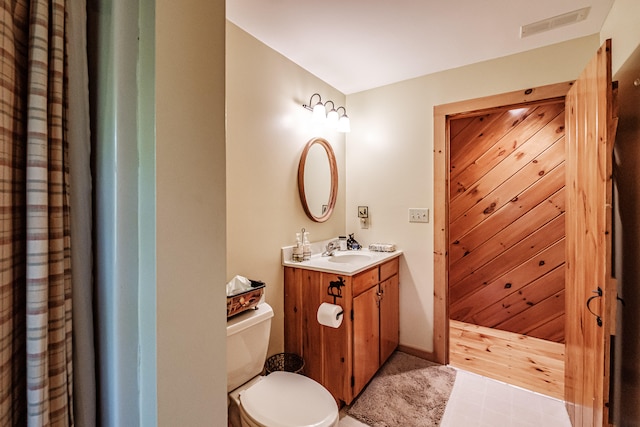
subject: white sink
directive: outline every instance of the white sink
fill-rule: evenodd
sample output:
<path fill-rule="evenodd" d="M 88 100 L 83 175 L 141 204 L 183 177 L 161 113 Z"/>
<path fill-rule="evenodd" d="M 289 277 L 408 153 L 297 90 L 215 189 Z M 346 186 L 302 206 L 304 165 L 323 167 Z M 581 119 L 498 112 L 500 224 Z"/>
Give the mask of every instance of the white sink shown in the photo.
<path fill-rule="evenodd" d="M 362 263 L 370 261 L 372 258 L 369 254 L 359 253 L 349 253 L 345 254 L 337 254 L 330 257 L 328 259 L 329 262 L 349 264 L 352 263 Z"/>

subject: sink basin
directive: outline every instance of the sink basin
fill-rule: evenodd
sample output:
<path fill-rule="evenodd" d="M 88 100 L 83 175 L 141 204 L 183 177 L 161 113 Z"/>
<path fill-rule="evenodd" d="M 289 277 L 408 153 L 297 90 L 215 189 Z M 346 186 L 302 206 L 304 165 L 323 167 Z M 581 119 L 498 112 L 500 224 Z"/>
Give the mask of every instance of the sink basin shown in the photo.
<path fill-rule="evenodd" d="M 362 254 L 354 254 L 334 255 L 328 259 L 329 262 L 349 264 L 349 263 L 366 262 L 370 260 L 371 256 L 367 254 Z"/>

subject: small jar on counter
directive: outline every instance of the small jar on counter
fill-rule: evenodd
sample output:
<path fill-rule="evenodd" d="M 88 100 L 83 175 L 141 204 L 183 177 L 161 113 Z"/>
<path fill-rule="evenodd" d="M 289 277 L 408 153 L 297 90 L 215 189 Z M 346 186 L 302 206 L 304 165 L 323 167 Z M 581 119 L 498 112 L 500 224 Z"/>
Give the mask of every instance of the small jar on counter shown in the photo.
<path fill-rule="evenodd" d="M 342 251 L 346 251 L 347 249 L 347 241 L 346 236 L 339 236 L 339 250 Z"/>

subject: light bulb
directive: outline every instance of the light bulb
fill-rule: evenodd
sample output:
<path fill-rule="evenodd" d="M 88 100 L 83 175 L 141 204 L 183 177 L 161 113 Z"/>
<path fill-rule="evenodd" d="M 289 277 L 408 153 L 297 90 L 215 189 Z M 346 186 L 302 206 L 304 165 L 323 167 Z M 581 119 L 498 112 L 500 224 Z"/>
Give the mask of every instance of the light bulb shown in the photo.
<path fill-rule="evenodd" d="M 337 130 L 340 132 L 346 133 L 350 132 L 350 121 L 347 115 L 345 114 L 341 116 L 338 122 Z"/>
<path fill-rule="evenodd" d="M 324 105 L 320 102 L 319 102 L 314 106 L 312 115 L 313 121 L 317 123 L 321 123 L 325 121 L 326 119 L 326 110 Z"/>
<path fill-rule="evenodd" d="M 339 116 L 336 110 L 332 108 L 327 115 L 327 123 L 332 129 L 336 129 L 338 125 L 339 120 Z"/>

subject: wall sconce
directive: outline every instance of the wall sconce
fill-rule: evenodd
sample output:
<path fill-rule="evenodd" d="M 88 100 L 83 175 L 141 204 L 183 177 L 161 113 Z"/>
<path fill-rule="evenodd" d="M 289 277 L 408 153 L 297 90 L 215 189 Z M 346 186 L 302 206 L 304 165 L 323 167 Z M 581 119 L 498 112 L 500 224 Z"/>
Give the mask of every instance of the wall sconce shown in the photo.
<path fill-rule="evenodd" d="M 306 109 L 312 111 L 312 120 L 316 123 L 325 123 L 333 129 L 343 133 L 350 132 L 350 120 L 346 113 L 346 107 L 341 106 L 336 109 L 333 101 L 329 100 L 324 103 L 322 102 L 321 97 L 318 93 L 314 93 L 310 98 L 309 104 L 303 104 L 302 106 Z M 331 108 L 327 113 L 327 106 L 330 102 Z M 313 101 L 314 97 L 318 98 L 317 102 L 314 105 Z M 338 113 L 341 109 L 343 114 Z"/>

